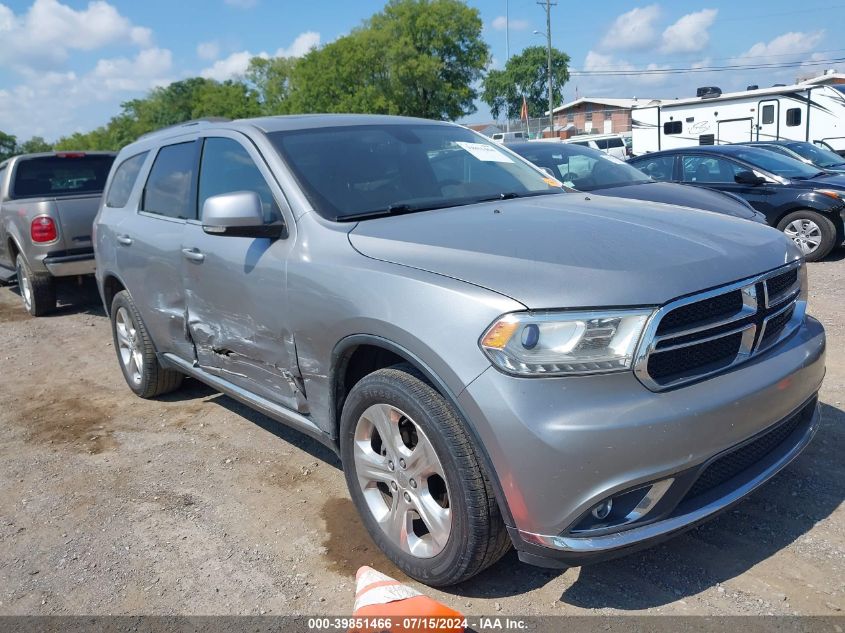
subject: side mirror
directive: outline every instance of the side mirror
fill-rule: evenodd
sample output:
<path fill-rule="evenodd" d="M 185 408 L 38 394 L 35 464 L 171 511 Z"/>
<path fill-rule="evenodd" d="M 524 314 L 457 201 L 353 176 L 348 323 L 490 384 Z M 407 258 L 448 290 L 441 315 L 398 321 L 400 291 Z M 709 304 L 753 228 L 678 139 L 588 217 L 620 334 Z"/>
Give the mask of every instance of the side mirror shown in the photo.
<path fill-rule="evenodd" d="M 741 171 L 736 173 L 734 177 L 735 182 L 739 184 L 755 186 L 763 184 L 766 182 L 765 178 L 758 176 L 750 171 Z"/>
<path fill-rule="evenodd" d="M 277 238 L 285 235 L 285 226 L 281 224 L 265 224 L 262 205 L 259 195 L 253 191 L 240 191 L 212 196 L 205 200 L 202 210 L 202 227 L 207 234 L 243 237 L 266 238 Z"/>

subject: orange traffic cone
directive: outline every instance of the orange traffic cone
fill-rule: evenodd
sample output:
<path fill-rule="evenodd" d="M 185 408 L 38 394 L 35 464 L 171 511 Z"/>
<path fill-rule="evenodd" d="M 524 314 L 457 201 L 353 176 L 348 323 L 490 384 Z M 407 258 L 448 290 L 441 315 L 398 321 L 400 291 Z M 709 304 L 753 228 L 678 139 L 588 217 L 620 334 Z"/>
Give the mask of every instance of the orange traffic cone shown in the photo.
<path fill-rule="evenodd" d="M 380 633 L 386 631 L 393 633 L 461 633 L 465 630 L 466 622 L 462 614 L 367 566 L 363 566 L 357 571 L 356 578 L 357 586 L 353 617 L 353 622 L 356 626 L 350 627 L 350 633 Z"/>

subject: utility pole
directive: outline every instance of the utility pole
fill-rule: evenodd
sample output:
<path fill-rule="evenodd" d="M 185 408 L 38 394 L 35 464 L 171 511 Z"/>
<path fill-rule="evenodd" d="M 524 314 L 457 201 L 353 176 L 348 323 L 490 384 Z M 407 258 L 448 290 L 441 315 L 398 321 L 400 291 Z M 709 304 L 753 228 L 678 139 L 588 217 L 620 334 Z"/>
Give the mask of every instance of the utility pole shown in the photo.
<path fill-rule="evenodd" d="M 554 135 L 553 91 L 552 86 L 552 51 L 551 28 L 550 12 L 552 6 L 557 6 L 557 2 L 550 0 L 543 1 L 536 4 L 545 5 L 546 15 L 547 55 L 547 70 L 548 92 L 548 100 L 550 131 L 550 136 Z"/>
<path fill-rule="evenodd" d="M 506 23 L 505 32 L 506 30 L 506 66 L 510 56 L 509 47 L 509 0 L 505 0 L 506 9 L 505 13 Z M 506 111 L 506 131 L 510 133 L 510 126 L 511 114 L 508 107 Z"/>

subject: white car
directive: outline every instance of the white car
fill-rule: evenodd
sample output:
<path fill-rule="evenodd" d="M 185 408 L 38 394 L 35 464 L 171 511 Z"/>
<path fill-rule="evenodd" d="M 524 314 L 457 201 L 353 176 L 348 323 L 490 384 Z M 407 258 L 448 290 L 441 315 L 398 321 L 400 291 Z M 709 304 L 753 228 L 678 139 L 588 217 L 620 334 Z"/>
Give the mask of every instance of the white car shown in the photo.
<path fill-rule="evenodd" d="M 580 135 L 563 140 L 564 143 L 572 143 L 580 145 L 604 152 L 621 160 L 625 160 L 628 158 L 627 147 L 621 134 L 591 134 L 589 135 Z"/>

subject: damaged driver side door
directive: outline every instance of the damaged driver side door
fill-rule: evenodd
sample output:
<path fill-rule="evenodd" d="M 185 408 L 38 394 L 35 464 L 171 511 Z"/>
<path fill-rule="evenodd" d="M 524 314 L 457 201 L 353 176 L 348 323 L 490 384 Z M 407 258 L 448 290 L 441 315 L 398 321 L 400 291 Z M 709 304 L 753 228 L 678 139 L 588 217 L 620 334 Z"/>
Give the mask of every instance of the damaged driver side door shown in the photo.
<path fill-rule="evenodd" d="M 265 223 L 287 225 L 281 207 L 285 199 L 258 151 L 248 140 L 236 133 L 220 133 L 200 139 L 202 146 L 198 182 L 198 220 L 186 224 L 183 242 L 183 276 L 186 296 L 188 328 L 195 349 L 196 361 L 202 369 L 264 398 L 303 413 L 308 413 L 296 356 L 295 340 L 286 325 L 286 262 L 293 238 L 284 231 L 281 238 L 249 237 L 205 233 L 202 224 L 203 204 L 209 197 L 244 191 L 255 192 L 260 200 Z"/>

